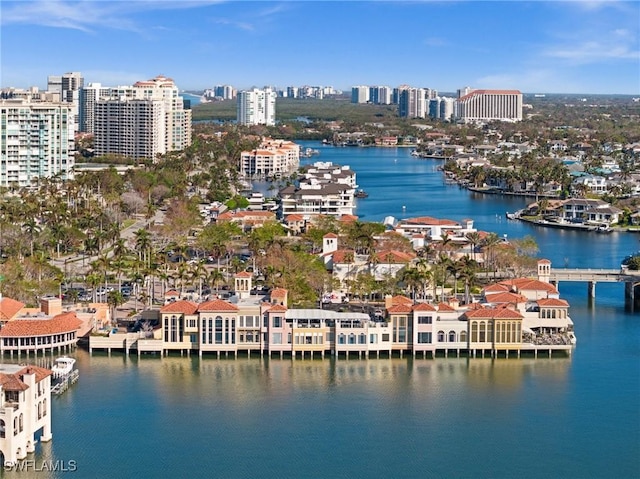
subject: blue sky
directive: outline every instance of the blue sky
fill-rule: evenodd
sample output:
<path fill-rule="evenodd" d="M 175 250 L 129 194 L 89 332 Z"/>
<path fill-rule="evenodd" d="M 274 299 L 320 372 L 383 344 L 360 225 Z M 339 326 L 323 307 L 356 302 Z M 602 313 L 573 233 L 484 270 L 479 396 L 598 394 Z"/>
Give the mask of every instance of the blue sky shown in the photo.
<path fill-rule="evenodd" d="M 46 86 L 47 75 L 80 70 L 88 82 L 99 82 L 110 86 L 128 84 L 162 74 L 172 77 L 181 89 L 202 89 L 225 83 L 240 88 L 256 86 L 323 85 L 345 90 L 358 84 L 396 86 L 403 84 L 449 92 L 461 87 L 515 89 L 530 93 L 640 93 L 640 2 L 605 1 L 505 2 L 470 1 L 361 1 L 353 2 L 331 1 L 232 2 L 200 0 L 22 1 L 1 0 L 0 7 L 0 87 Z"/>

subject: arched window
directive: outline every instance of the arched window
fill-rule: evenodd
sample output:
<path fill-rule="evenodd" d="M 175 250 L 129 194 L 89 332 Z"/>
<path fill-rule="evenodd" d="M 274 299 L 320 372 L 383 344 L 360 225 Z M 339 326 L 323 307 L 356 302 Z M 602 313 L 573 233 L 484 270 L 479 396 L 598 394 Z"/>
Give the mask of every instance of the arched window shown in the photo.
<path fill-rule="evenodd" d="M 445 342 L 445 335 L 444 331 L 439 331 L 437 334 L 438 342 Z"/>
<path fill-rule="evenodd" d="M 13 430 L 14 428 L 14 436 L 18 434 L 18 419 L 16 416 L 14 419 Z"/>
<path fill-rule="evenodd" d="M 366 335 L 363 333 L 362 332 L 359 336 L 359 344 L 366 344 Z"/>
<path fill-rule="evenodd" d="M 46 397 L 43 401 L 43 417 L 46 416 L 47 412 L 47 402 Z"/>
<path fill-rule="evenodd" d="M 338 344 L 345 344 L 345 340 L 346 338 L 344 333 L 340 333 L 338 337 Z"/>
<path fill-rule="evenodd" d="M 556 309 L 552 310 L 552 319 L 556 319 L 556 310 L 554 310 Z"/>
<path fill-rule="evenodd" d="M 449 342 L 456 342 L 456 335 L 455 331 L 450 331 L 449 334 Z"/>
<path fill-rule="evenodd" d="M 351 333 L 349 336 L 349 344 L 356 344 L 356 338 L 354 333 Z"/>
<path fill-rule="evenodd" d="M 460 342 L 466 343 L 467 341 L 467 333 L 466 331 L 462 331 L 460 334 Z"/>
<path fill-rule="evenodd" d="M 41 410 L 42 404 L 40 403 L 38 403 L 37 409 L 38 419 L 41 419 L 42 415 L 42 408 Z"/>
<path fill-rule="evenodd" d="M 22 432 L 24 428 L 24 420 L 23 413 L 21 413 L 19 417 L 19 431 Z"/>
<path fill-rule="evenodd" d="M 471 324 L 471 342 L 477 342 L 478 338 L 478 326 L 477 321 L 473 321 Z"/>
<path fill-rule="evenodd" d="M 483 321 L 481 321 L 479 327 L 479 342 L 486 342 L 486 323 Z"/>
<path fill-rule="evenodd" d="M 6 424 L 4 420 L 2 419 L 0 419 L 0 438 L 5 438 L 6 436 Z"/>

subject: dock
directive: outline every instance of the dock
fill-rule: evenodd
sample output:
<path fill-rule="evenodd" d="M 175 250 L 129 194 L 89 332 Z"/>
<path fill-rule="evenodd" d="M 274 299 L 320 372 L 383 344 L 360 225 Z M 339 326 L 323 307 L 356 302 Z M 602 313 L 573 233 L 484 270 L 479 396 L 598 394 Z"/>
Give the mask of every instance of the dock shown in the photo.
<path fill-rule="evenodd" d="M 79 378 L 79 371 L 78 368 L 62 378 L 55 384 L 51 388 L 51 393 L 56 395 L 60 395 L 67 391 L 69 387 L 77 382 Z"/>

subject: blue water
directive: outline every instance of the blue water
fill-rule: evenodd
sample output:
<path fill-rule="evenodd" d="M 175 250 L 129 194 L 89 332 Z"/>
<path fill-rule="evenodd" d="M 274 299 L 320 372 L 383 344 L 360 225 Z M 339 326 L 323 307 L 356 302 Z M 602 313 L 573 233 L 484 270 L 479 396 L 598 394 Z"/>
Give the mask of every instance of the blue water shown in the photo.
<path fill-rule="evenodd" d="M 585 284 L 560 284 L 561 295 L 570 302 L 578 343 L 571 358 L 505 359 L 443 359 L 301 360 L 157 358 L 77 353 L 81 379 L 71 390 L 53 401 L 53 442 L 41 447 L 38 456 L 78 462 L 74 477 L 225 477 L 297 478 L 301 477 L 480 478 L 640 478 L 640 314 L 625 310 L 621 284 L 598 284 L 596 301 L 588 302 Z M 370 196 L 359 201 L 357 213 L 366 220 L 424 215 L 454 219 L 473 218 L 477 226 L 513 238 L 533 234 L 541 249 L 540 254 L 556 263 L 587 267 L 617 267 L 623 256 L 638 249 L 638 235 L 614 233 L 609 235 L 547 230 L 503 219 L 505 210 L 513 211 L 525 203 L 519 199 L 473 196 L 456 186 L 444 185 L 433 161 L 410 158 L 408 150 L 334 148 L 308 143 L 322 152 L 314 159 L 350 165 L 357 172 L 359 184 Z"/>

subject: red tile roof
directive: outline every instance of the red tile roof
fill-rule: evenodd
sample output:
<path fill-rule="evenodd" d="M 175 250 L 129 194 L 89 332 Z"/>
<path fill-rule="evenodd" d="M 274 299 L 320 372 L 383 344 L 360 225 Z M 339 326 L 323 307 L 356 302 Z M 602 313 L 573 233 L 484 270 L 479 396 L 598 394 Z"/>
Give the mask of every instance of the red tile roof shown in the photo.
<path fill-rule="evenodd" d="M 443 302 L 442 302 L 437 305 L 437 307 L 439 312 L 455 312 L 456 310 L 448 304 Z"/>
<path fill-rule="evenodd" d="M 401 251 L 390 250 L 376 252 L 372 255 L 377 259 L 378 263 L 386 264 L 390 264 L 409 263 L 416 257 L 415 254 Z"/>
<path fill-rule="evenodd" d="M 240 278 L 249 278 L 253 277 L 252 273 L 244 271 L 236 274 L 235 273 L 235 277 Z"/>
<path fill-rule="evenodd" d="M 273 298 L 282 298 L 287 295 L 287 290 L 283 288 L 276 288 L 272 290 L 271 289 L 270 296 Z"/>
<path fill-rule="evenodd" d="M 12 319 L 26 304 L 8 297 L 4 297 L 0 302 L 0 320 L 5 321 Z"/>
<path fill-rule="evenodd" d="M 23 382 L 16 374 L 10 374 L 0 373 L 0 384 L 3 390 L 8 391 L 24 391 L 28 389 L 28 385 Z"/>
<path fill-rule="evenodd" d="M 228 302 L 224 301 L 220 299 L 215 299 L 201 304 L 198 307 L 198 312 L 235 312 L 240 311 L 238 307 Z"/>
<path fill-rule="evenodd" d="M 15 319 L 7 322 L 4 327 L 0 330 L 0 337 L 19 337 L 42 336 L 77 331 L 82 323 L 77 317 L 75 312 L 67 312 L 54 316 L 53 318 L 33 319 Z"/>
<path fill-rule="evenodd" d="M 328 233 L 324 235 L 323 238 L 338 238 L 338 235 L 337 235 L 333 233 Z"/>
<path fill-rule="evenodd" d="M 415 311 L 436 311 L 435 307 L 427 303 L 419 303 L 415 305 L 414 304 L 413 309 Z"/>
<path fill-rule="evenodd" d="M 499 292 L 501 293 L 492 294 L 487 297 L 487 301 L 489 301 L 492 303 L 525 303 L 529 300 L 526 297 L 520 294 L 509 292 Z"/>
<path fill-rule="evenodd" d="M 28 365 L 15 374 L 21 377 L 27 374 L 31 374 L 35 373 L 36 378 L 36 382 L 39 382 L 48 376 L 52 375 L 52 371 L 49 369 L 37 366 L 32 365 Z"/>
<path fill-rule="evenodd" d="M 569 307 L 569 303 L 566 301 L 561 299 L 555 298 L 546 298 L 542 299 L 538 299 L 537 302 L 539 306 L 552 307 Z"/>
<path fill-rule="evenodd" d="M 386 309 L 389 314 L 403 314 L 410 313 L 412 309 L 410 304 L 396 304 Z"/>
<path fill-rule="evenodd" d="M 303 221 L 304 219 L 304 217 L 302 215 L 298 214 L 290 214 L 285 217 L 285 221 L 288 222 L 294 222 Z"/>
<path fill-rule="evenodd" d="M 279 305 L 275 305 L 268 309 L 267 312 L 271 313 L 286 312 L 287 310 L 287 308 L 285 306 L 281 305 L 277 304 Z"/>
<path fill-rule="evenodd" d="M 166 292 L 165 292 L 164 296 L 179 296 L 179 292 L 175 290 L 170 290 Z"/>
<path fill-rule="evenodd" d="M 455 226 L 460 224 L 455 221 L 447 219 L 439 219 L 432 217 L 424 216 L 422 217 L 410 218 L 402 221 L 401 223 L 412 224 L 432 225 L 449 226 Z"/>
<path fill-rule="evenodd" d="M 176 301 L 163 306 L 160 310 L 161 313 L 173 313 L 188 314 L 190 315 L 195 314 L 198 309 L 198 304 L 194 302 L 185 300 L 179 300 L 181 301 Z"/>
<path fill-rule="evenodd" d="M 405 296 L 400 295 L 396 295 L 391 298 L 391 303 L 392 305 L 403 304 L 407 304 L 412 305 L 413 301 L 409 298 Z"/>

